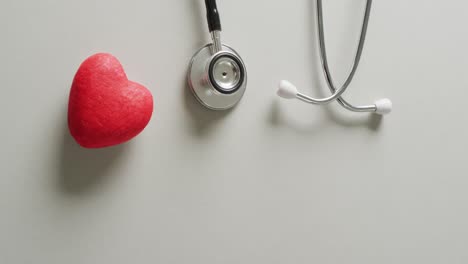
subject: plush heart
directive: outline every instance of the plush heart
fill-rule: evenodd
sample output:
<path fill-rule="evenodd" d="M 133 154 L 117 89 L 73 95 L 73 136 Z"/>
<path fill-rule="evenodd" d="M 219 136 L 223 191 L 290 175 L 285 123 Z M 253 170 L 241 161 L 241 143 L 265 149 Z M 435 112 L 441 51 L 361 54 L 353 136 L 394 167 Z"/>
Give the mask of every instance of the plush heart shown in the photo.
<path fill-rule="evenodd" d="M 82 63 L 74 78 L 70 93 L 68 111 L 68 124 L 71 134 L 79 145 L 88 148 L 102 148 L 117 145 L 129 141 L 143 131 L 151 119 L 153 108 L 153 98 L 151 92 L 142 85 L 128 80 L 121 64 L 115 57 L 109 54 L 99 53 L 88 58 Z"/>

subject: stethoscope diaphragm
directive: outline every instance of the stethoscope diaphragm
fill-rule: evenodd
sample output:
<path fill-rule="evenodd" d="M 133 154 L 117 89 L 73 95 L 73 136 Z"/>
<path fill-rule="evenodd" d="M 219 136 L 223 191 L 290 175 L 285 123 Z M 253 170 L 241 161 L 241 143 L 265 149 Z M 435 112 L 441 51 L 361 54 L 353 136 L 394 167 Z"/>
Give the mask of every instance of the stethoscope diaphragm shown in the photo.
<path fill-rule="evenodd" d="M 189 87 L 194 95 L 201 104 L 210 109 L 215 110 L 225 110 L 234 107 L 242 98 L 245 92 L 247 84 L 247 77 L 245 64 L 235 50 L 223 44 L 223 51 L 219 52 L 213 56 L 212 53 L 212 44 L 208 44 L 197 52 L 192 59 L 189 67 L 188 78 Z"/>
<path fill-rule="evenodd" d="M 211 59 L 210 65 L 208 71 L 209 76 L 211 84 L 213 85 L 215 89 L 224 94 L 231 94 L 236 92 L 242 85 L 244 81 L 245 68 L 241 60 L 237 56 L 230 53 L 224 52 L 220 52 Z"/>

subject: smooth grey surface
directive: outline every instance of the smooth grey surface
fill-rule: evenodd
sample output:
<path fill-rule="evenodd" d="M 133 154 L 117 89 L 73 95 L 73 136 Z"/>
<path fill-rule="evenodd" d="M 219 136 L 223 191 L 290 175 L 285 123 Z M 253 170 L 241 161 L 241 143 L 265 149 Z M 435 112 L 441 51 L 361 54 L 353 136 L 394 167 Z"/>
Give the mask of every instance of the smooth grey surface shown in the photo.
<path fill-rule="evenodd" d="M 63 1 L 1 0 L 0 5 L 0 111 L 0 125 L 3 142 L 0 151 L 0 263 L 10 264 L 31 263 L 172 263 L 183 264 L 248 263 L 413 264 L 468 263 L 467 121 L 468 67 L 467 1 L 412 0 L 375 1 L 363 60 L 356 79 L 346 96 L 355 103 L 368 103 L 380 97 L 392 98 L 395 112 L 382 120 L 374 116 L 347 113 L 335 104 L 327 108 L 277 100 L 274 95 L 279 79 L 288 79 L 314 95 L 327 95 L 318 62 L 312 0 L 280 1 L 256 0 L 218 1 L 224 28 L 223 40 L 242 54 L 249 71 L 249 88 L 240 105 L 230 112 L 218 113 L 202 109 L 186 87 L 186 69 L 192 54 L 209 40 L 202 0 L 154 1 L 101 0 Z M 147 86 L 155 96 L 155 115 L 144 133 L 129 144 L 109 149 L 89 151 L 79 148 L 69 136 L 66 126 L 66 108 L 69 89 L 75 70 L 87 56 L 100 51 L 111 52 L 121 60 L 130 78 Z M 333 73 L 343 77 L 352 58 L 364 6 L 364 0 L 329 0 L 324 3 L 328 46 Z"/>

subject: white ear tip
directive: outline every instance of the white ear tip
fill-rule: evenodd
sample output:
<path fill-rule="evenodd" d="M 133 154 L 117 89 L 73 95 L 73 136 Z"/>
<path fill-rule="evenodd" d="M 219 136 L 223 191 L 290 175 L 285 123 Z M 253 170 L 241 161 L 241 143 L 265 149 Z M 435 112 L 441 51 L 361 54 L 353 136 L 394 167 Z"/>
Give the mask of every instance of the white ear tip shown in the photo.
<path fill-rule="evenodd" d="M 393 105 L 391 100 L 387 99 L 381 99 L 375 102 L 376 108 L 376 113 L 382 115 L 386 115 L 391 113 L 392 111 Z"/>
<path fill-rule="evenodd" d="M 293 99 L 297 97 L 298 91 L 296 87 L 291 83 L 287 81 L 284 80 L 280 82 L 279 87 L 277 94 L 279 96 L 286 99 Z"/>

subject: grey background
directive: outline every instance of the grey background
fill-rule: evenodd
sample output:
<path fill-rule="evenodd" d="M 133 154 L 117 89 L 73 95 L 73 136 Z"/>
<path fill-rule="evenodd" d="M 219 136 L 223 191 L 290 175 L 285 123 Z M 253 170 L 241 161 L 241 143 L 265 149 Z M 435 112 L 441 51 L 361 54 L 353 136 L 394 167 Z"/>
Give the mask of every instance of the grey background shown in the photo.
<path fill-rule="evenodd" d="M 314 0 L 281 1 L 261 0 L 218 1 L 224 27 L 223 40 L 241 52 L 249 71 L 249 86 L 245 98 L 237 108 L 229 112 L 217 113 L 202 109 L 186 89 L 185 76 L 188 63 L 193 53 L 208 40 L 202 0 L 148 1 L 101 0 L 61 1 L 1 0 L 0 5 L 0 124 L 2 140 L 0 151 L 0 263 L 181 263 L 213 264 L 218 263 L 357 263 L 468 263 L 467 124 L 466 97 L 468 93 L 467 15 L 468 1 L 413 0 L 375 1 L 362 65 L 346 97 L 355 103 L 369 103 L 380 97 L 392 98 L 395 112 L 386 118 L 344 112 L 337 104 L 324 108 L 277 100 L 274 94 L 280 79 L 288 79 L 312 95 L 327 95 L 319 65 L 315 35 Z M 119 147 L 91 151 L 80 148 L 69 136 L 66 125 L 66 109 L 70 84 L 79 65 L 89 55 L 100 51 L 111 52 L 121 60 L 130 79 L 146 85 L 153 93 L 155 100 L 155 115 L 144 133 L 129 143 Z M 354 52 L 365 0 L 324 0 L 327 37 L 333 73 L 341 80 L 346 73 Z"/>

